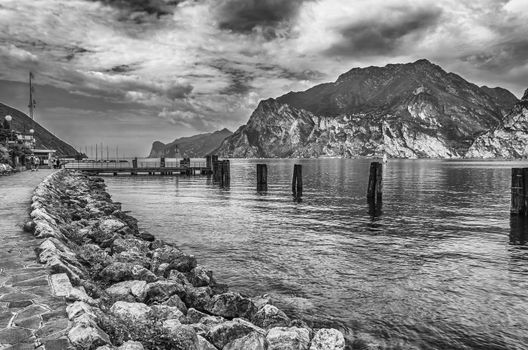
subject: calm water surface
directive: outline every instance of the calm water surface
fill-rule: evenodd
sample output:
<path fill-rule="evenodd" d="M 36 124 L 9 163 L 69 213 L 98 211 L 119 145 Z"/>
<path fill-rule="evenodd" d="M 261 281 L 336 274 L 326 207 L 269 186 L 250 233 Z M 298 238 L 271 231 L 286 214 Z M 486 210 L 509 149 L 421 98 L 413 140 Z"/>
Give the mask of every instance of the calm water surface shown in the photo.
<path fill-rule="evenodd" d="M 528 349 L 528 243 L 524 222 L 509 221 L 510 167 L 528 165 L 518 162 L 390 161 L 385 169 L 382 213 L 370 210 L 365 197 L 369 160 L 323 160 L 267 160 L 269 189 L 266 193 L 256 193 L 256 160 L 232 160 L 230 189 L 222 189 L 205 177 L 108 177 L 107 183 L 113 198 L 140 220 L 143 228 L 197 256 L 201 264 L 210 267 L 220 281 L 228 283 L 232 289 L 250 295 L 269 293 L 277 304 L 292 316 L 301 317 L 317 326 L 339 327 L 352 335 L 370 337 L 386 348 L 455 349 Z M 304 194 L 301 202 L 294 201 L 291 195 L 291 175 L 294 162 L 303 163 Z"/>

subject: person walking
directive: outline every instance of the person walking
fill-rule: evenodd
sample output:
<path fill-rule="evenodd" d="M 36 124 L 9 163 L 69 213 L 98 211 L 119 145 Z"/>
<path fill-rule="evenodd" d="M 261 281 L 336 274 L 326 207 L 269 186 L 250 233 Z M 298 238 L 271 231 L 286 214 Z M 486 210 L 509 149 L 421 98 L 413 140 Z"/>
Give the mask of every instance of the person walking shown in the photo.
<path fill-rule="evenodd" d="M 35 172 L 36 171 L 38 171 L 40 163 L 40 158 L 36 156 L 34 156 L 34 161 L 33 163 Z"/>

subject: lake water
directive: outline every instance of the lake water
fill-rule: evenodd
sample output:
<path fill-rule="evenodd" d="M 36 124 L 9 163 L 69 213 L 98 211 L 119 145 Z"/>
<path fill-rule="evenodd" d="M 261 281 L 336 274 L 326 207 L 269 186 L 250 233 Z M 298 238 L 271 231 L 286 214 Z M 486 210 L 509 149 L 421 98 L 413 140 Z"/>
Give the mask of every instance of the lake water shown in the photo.
<path fill-rule="evenodd" d="M 417 161 L 389 161 L 384 170 L 384 194 L 381 212 L 369 210 L 366 198 L 369 160 L 320 160 L 231 160 L 231 188 L 223 189 L 205 177 L 108 177 L 106 181 L 113 198 L 140 220 L 141 227 L 197 256 L 199 263 L 212 268 L 218 280 L 229 284 L 231 289 L 250 295 L 269 293 L 277 305 L 293 316 L 300 317 L 317 326 L 335 326 L 353 335 L 375 339 L 384 348 L 454 349 L 528 349 L 528 236 L 525 223 L 510 220 L 510 168 L 528 165 L 520 162 Z M 291 194 L 291 179 L 294 162 L 303 164 L 304 193 L 301 201 L 295 201 Z M 269 188 L 265 194 L 256 192 L 256 165 L 259 161 L 267 163 Z"/>

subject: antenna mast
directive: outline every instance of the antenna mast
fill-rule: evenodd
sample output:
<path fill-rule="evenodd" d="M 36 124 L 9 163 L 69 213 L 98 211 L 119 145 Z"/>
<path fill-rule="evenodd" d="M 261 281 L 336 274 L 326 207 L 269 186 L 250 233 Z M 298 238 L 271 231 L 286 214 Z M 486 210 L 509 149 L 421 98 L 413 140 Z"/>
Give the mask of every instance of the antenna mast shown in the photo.
<path fill-rule="evenodd" d="M 31 119 L 34 120 L 34 111 L 36 104 L 36 102 L 33 96 L 34 90 L 34 88 L 32 84 L 32 80 L 34 77 L 32 72 L 30 70 L 29 75 L 29 106 L 28 104 Z"/>

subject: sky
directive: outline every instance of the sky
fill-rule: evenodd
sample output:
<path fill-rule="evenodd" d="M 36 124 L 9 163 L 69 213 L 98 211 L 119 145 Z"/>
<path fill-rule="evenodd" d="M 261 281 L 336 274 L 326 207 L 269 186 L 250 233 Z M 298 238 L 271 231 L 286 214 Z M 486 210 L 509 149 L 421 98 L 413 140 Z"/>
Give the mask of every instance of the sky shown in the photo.
<path fill-rule="evenodd" d="M 102 142 L 130 156 L 147 155 L 154 140 L 169 142 L 178 137 L 213 131 L 226 127 L 233 131 L 246 122 L 260 100 L 279 96 L 290 91 L 304 90 L 322 82 L 335 81 L 339 75 L 355 67 L 382 66 L 391 63 L 405 63 L 425 58 L 479 85 L 505 87 L 519 97 L 528 86 L 528 0 L 254 0 L 0 0 L 0 101 L 27 113 L 29 70 L 35 74 L 37 108 L 35 119 L 61 138 L 79 149 Z"/>

